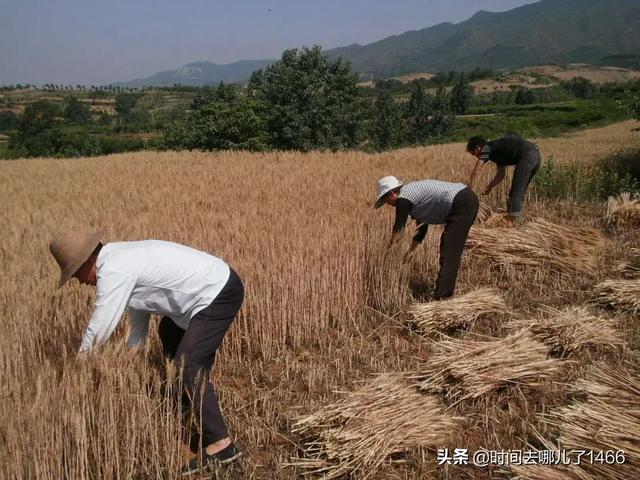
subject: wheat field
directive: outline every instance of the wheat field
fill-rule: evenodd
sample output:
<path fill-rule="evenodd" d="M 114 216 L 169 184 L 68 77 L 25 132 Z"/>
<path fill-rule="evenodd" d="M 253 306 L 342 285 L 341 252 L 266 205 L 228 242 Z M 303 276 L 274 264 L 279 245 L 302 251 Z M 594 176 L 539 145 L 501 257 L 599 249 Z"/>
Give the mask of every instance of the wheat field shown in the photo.
<path fill-rule="evenodd" d="M 172 479 L 187 460 L 193 425 L 179 416 L 175 396 L 164 380 L 176 375 L 163 361 L 153 322 L 151 340 L 144 354 L 123 349 L 127 318 L 99 354 L 81 361 L 74 357 L 93 305 L 94 290 L 74 282 L 57 291 L 58 268 L 48 252 L 48 242 L 60 229 L 107 229 L 107 241 L 162 239 L 181 243 L 219 255 L 237 271 L 246 285 L 246 299 L 240 314 L 230 329 L 216 362 L 214 379 L 232 434 L 247 453 L 240 463 L 210 478 L 292 479 L 306 473 L 290 461 L 302 455 L 301 441 L 291 426 L 370 380 L 375 373 L 419 372 L 432 353 L 433 342 L 407 326 L 406 311 L 413 302 L 423 301 L 437 274 L 438 227 L 434 227 L 409 266 L 400 262 L 414 228 L 408 226 L 401 247 L 385 259 L 384 254 L 393 219 L 392 208 L 372 209 L 376 179 L 389 174 L 409 180 L 428 178 L 465 182 L 474 162 L 460 143 L 369 154 L 360 152 L 264 153 L 145 152 L 86 159 L 37 159 L 0 162 L 0 300 L 3 333 L 0 337 L 0 477 L 10 479 Z M 613 268 L 640 244 L 637 230 L 621 228 L 613 235 L 604 226 L 605 205 L 538 200 L 533 190 L 528 197 L 526 220 L 539 217 L 558 224 L 602 229 L 607 244 L 587 273 L 560 273 L 542 267 L 498 265 L 488 259 L 465 253 L 456 289 L 460 294 L 483 287 L 498 289 L 515 316 L 534 316 L 541 306 L 556 308 L 589 303 L 594 285 L 616 276 Z M 640 343 L 639 317 L 623 312 L 613 312 L 626 340 L 625 348 L 577 355 L 554 382 L 545 378 L 543 388 L 528 391 L 511 388 L 449 407 L 449 414 L 464 419 L 465 428 L 454 433 L 441 447 L 477 449 L 524 448 L 541 435 L 554 434 L 539 414 L 568 403 L 568 386 L 596 359 L 615 367 L 637 354 Z M 630 122 L 540 141 L 542 154 L 565 162 L 593 160 L 639 142 Z M 354 477 L 401 479 L 495 478 L 497 471 L 466 466 L 437 466 L 433 449 L 408 450 L 402 462 L 379 461 L 376 471 Z M 500 322 L 478 323 L 469 334 L 504 338 L 510 329 Z M 485 201 L 495 207 L 503 206 L 509 186 L 506 181 Z"/>

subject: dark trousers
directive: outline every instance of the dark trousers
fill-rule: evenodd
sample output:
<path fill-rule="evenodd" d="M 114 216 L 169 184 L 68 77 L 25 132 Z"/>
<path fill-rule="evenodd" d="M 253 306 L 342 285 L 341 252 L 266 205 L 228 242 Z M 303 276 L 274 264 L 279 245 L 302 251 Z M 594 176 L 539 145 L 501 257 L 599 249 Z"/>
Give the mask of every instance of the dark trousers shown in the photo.
<path fill-rule="evenodd" d="M 219 402 L 209 377 L 214 364 L 216 352 L 220 345 L 226 332 L 240 309 L 244 296 L 244 287 L 238 275 L 231 269 L 229 279 L 221 291 L 211 304 L 199 312 L 192 318 L 186 331 L 177 325 L 168 317 L 163 317 L 159 325 L 159 333 L 165 356 L 173 360 L 183 367 L 183 382 L 187 401 L 191 402 L 194 409 L 201 414 L 203 444 L 207 445 L 228 437 L 228 431 L 219 407 Z"/>
<path fill-rule="evenodd" d="M 516 217 L 521 215 L 523 208 L 526 191 L 532 179 L 540 167 L 541 161 L 541 156 L 537 147 L 535 148 L 532 147 L 526 151 L 519 163 L 515 167 L 514 173 L 510 190 L 507 208 L 509 215 Z"/>
<path fill-rule="evenodd" d="M 444 230 L 441 236 L 440 245 L 440 268 L 434 293 L 434 299 L 442 299 L 450 297 L 454 294 L 457 277 L 462 255 L 469 231 L 476 218 L 479 206 L 478 198 L 470 188 L 466 187 L 456 194 L 449 214 L 446 220 Z"/>

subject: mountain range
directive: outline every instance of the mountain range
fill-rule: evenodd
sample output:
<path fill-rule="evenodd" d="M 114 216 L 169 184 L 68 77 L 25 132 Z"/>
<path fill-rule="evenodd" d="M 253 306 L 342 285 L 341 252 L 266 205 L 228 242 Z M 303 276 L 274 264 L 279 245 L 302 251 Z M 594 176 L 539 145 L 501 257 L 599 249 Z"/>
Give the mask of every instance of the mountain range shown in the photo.
<path fill-rule="evenodd" d="M 351 62 L 352 68 L 364 78 L 384 78 L 407 73 L 458 70 L 468 70 L 478 67 L 500 70 L 509 70 L 531 65 L 577 63 L 607 64 L 607 58 L 636 57 L 640 52 L 640 2 L 636 0 L 544 0 L 504 12 L 494 13 L 480 10 L 467 20 L 457 24 L 445 23 L 388 37 L 366 45 L 355 44 L 325 51 L 332 58 L 341 57 Z M 176 84 L 199 86 L 221 82 L 246 82 L 253 71 L 275 62 L 275 60 L 246 60 L 225 65 L 219 65 L 209 62 L 190 63 L 176 70 L 161 72 L 150 77 L 119 84 L 129 86 L 166 86 Z"/>

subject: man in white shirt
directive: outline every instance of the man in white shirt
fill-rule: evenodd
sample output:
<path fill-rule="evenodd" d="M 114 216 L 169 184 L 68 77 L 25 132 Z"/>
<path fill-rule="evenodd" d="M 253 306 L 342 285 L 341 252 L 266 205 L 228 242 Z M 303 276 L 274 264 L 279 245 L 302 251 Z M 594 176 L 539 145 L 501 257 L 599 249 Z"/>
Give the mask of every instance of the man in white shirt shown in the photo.
<path fill-rule="evenodd" d="M 95 308 L 81 342 L 80 352 L 84 353 L 105 342 L 116 328 L 124 311 L 128 306 L 131 325 L 128 341 L 130 347 L 144 346 L 147 337 L 150 314 L 163 315 L 159 331 L 165 355 L 182 365 L 184 385 L 189 397 L 193 399 L 195 411 L 201 412 L 204 450 L 183 473 L 188 474 L 212 463 L 228 463 L 238 457 L 239 453 L 229 436 L 210 377 L 218 347 L 241 306 L 244 296 L 243 284 L 236 273 L 222 260 L 206 253 L 178 244 L 156 240 L 109 243 L 103 246 L 100 242 L 103 232 L 82 235 L 71 231 L 58 235 L 50 244 L 50 251 L 61 269 L 59 288 L 74 276 L 83 284 L 96 286 L 96 299 Z"/>

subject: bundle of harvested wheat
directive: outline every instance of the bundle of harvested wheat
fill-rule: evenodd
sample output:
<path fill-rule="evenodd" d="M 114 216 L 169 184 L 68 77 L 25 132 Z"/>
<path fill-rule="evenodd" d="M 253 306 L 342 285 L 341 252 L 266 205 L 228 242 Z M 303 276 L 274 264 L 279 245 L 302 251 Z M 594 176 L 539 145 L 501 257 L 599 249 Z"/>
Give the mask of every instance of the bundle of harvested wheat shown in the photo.
<path fill-rule="evenodd" d="M 631 248 L 627 257 L 625 261 L 620 262 L 616 264 L 614 268 L 614 272 L 618 273 L 624 277 L 632 279 L 640 277 L 640 249 L 636 248 Z"/>
<path fill-rule="evenodd" d="M 617 327 L 616 321 L 602 317 L 591 312 L 585 307 L 574 306 L 559 310 L 548 308 L 543 310 L 544 314 L 543 318 L 535 318 L 510 321 L 508 326 L 517 329 L 527 328 L 540 340 L 553 348 L 555 352 L 570 354 L 589 349 L 616 349 L 624 344 L 623 333 Z"/>
<path fill-rule="evenodd" d="M 618 262 L 614 267 L 613 271 L 619 274 L 628 279 L 632 279 L 640 277 L 640 266 L 634 262 L 622 261 L 624 262 Z"/>
<path fill-rule="evenodd" d="M 632 198 L 630 193 L 623 193 L 616 197 L 609 197 L 605 214 L 605 221 L 608 226 L 615 227 L 636 227 L 640 226 L 640 200 Z"/>
<path fill-rule="evenodd" d="M 423 332 L 428 333 L 436 331 L 444 331 L 455 328 L 469 328 L 478 318 L 491 314 L 507 314 L 509 310 L 503 299 L 496 289 L 482 288 L 450 299 L 437 302 L 419 303 L 414 303 L 408 310 L 415 323 Z"/>
<path fill-rule="evenodd" d="M 476 398 L 507 385 L 514 384 L 531 387 L 538 385 L 540 380 L 554 376 L 564 363 L 560 360 L 547 358 L 548 348 L 534 338 L 530 332 L 522 330 L 505 338 L 491 341 L 449 340 L 436 343 L 426 371 L 423 375 L 422 388 L 428 391 L 437 391 L 445 394 L 449 401 L 460 401 L 470 398 Z"/>
<path fill-rule="evenodd" d="M 605 462 L 583 462 L 580 469 L 594 478 L 605 479 L 640 478 L 640 406 L 638 402 L 640 395 L 640 368 L 628 364 L 622 368 L 618 366 L 613 368 L 600 363 L 587 371 L 584 378 L 575 383 L 575 388 L 587 394 L 587 400 L 552 412 L 545 421 L 560 430 L 559 443 L 565 449 L 599 452 L 604 451 L 623 451 L 626 461 L 623 465 L 618 461 L 609 465 Z"/>
<path fill-rule="evenodd" d="M 596 264 L 597 255 L 604 245 L 604 241 L 601 234 L 597 230 L 586 227 L 575 227 L 558 225 L 542 219 L 537 219 L 519 228 L 472 228 L 468 240 L 468 247 L 476 254 L 488 257 L 501 264 L 517 264 L 539 266 L 546 266 L 557 271 L 565 272 L 567 271 L 590 272 Z"/>
<path fill-rule="evenodd" d="M 595 297 L 595 302 L 607 306 L 636 314 L 640 311 L 640 278 L 636 279 L 608 280 L 598 284 L 594 287 Z"/>
<path fill-rule="evenodd" d="M 510 221 L 507 215 L 503 213 L 493 213 L 480 223 L 482 228 L 507 228 L 515 226 L 514 222 Z"/>
<path fill-rule="evenodd" d="M 627 361 L 619 367 L 613 368 L 603 362 L 593 365 L 587 370 L 584 376 L 575 382 L 573 390 L 588 394 L 590 398 L 594 398 L 627 411 L 632 411 L 640 420 L 640 366 Z"/>
<path fill-rule="evenodd" d="M 476 223 L 482 223 L 486 221 L 488 219 L 493 216 L 493 210 L 488 204 L 481 202 L 479 204 L 479 209 L 476 218 Z"/>
<path fill-rule="evenodd" d="M 597 400 L 591 400 L 586 402 L 566 407 L 559 412 L 558 420 L 561 420 L 561 433 L 560 442 L 566 447 L 578 449 L 588 446 L 596 451 L 603 450 L 624 450 L 629 456 L 637 461 L 640 457 L 640 419 L 635 415 L 612 404 Z"/>
<path fill-rule="evenodd" d="M 510 469 L 516 476 L 511 479 L 514 480 L 585 480 L 585 477 L 580 477 L 573 473 L 571 469 L 576 470 L 571 466 L 550 466 L 533 464 L 531 465 L 512 465 Z"/>
<path fill-rule="evenodd" d="M 293 431 L 303 436 L 303 458 L 295 458 L 287 465 L 303 468 L 309 474 L 321 474 L 325 479 L 334 478 L 357 472 L 365 478 L 373 473 L 390 455 L 403 452 L 407 449 L 420 447 L 435 448 L 454 430 L 461 420 L 444 412 L 442 406 L 435 397 L 421 393 L 416 385 L 402 375 L 385 374 L 316 413 L 301 419 L 294 424 Z"/>

